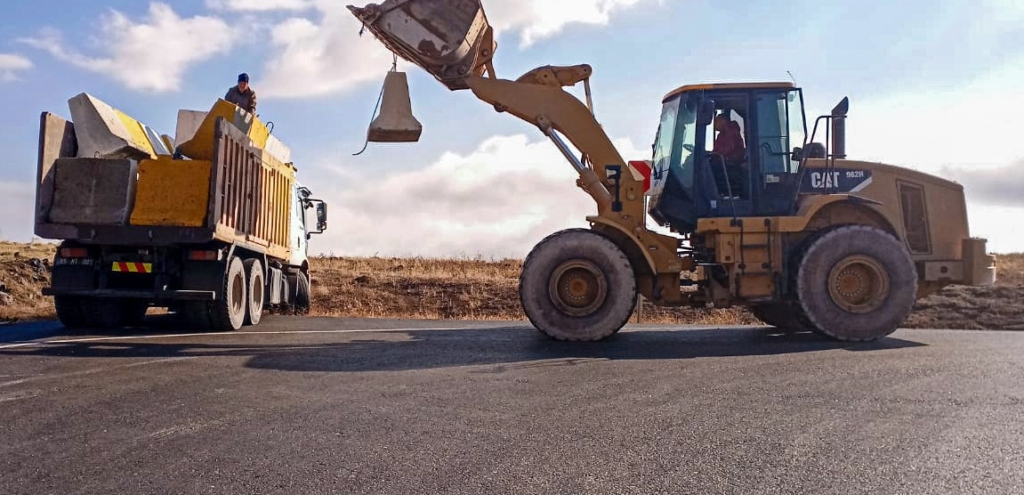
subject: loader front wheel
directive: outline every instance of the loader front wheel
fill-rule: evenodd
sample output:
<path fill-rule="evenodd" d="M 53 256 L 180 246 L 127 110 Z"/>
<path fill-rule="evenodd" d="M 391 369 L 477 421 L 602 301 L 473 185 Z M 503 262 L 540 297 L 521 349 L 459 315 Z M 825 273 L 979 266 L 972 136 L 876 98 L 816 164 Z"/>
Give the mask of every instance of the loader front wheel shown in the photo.
<path fill-rule="evenodd" d="M 519 289 L 520 301 L 529 320 L 539 331 L 554 339 L 564 341 L 600 341 L 617 333 L 626 323 L 635 309 L 637 286 L 632 266 L 623 251 L 609 239 L 586 229 L 570 229 L 552 235 L 540 242 L 527 257 L 522 270 Z"/>
<path fill-rule="evenodd" d="M 861 225 L 836 228 L 816 239 L 802 258 L 797 277 L 797 292 L 801 308 L 808 321 L 820 332 L 841 341 L 873 341 L 893 333 L 911 313 L 917 294 L 917 275 L 914 263 L 905 245 L 893 236 L 877 228 Z"/>

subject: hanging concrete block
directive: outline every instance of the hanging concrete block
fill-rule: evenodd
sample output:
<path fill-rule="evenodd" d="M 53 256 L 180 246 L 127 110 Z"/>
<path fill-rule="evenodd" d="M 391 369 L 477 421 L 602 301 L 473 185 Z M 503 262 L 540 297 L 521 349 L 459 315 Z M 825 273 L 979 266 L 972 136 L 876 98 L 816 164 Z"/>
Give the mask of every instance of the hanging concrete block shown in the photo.
<path fill-rule="evenodd" d="M 372 142 L 417 142 L 422 134 L 422 126 L 412 113 L 407 75 L 402 72 L 392 71 L 387 74 L 385 82 L 381 105 L 380 115 L 371 123 L 368 133 L 368 140 Z"/>

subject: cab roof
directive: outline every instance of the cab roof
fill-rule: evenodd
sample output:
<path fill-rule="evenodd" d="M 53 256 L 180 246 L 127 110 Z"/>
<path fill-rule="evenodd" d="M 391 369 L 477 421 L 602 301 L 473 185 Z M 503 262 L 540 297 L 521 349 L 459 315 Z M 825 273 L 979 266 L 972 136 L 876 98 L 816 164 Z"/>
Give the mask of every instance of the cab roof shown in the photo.
<path fill-rule="evenodd" d="M 666 102 L 672 98 L 682 93 L 698 90 L 729 90 L 758 89 L 794 89 L 795 87 L 791 82 L 751 82 L 749 83 L 719 83 L 699 84 L 685 85 L 669 93 L 664 97 L 663 102 Z"/>

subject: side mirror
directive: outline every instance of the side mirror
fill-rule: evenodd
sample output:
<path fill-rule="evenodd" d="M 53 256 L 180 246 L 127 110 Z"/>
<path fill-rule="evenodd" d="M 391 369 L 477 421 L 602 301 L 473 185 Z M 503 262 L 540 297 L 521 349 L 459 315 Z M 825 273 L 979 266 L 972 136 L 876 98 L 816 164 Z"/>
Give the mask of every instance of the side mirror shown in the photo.
<path fill-rule="evenodd" d="M 803 157 L 803 149 L 800 147 L 795 147 L 792 151 L 792 153 L 791 160 L 795 162 L 801 162 Z"/>
<path fill-rule="evenodd" d="M 317 220 L 317 229 L 321 232 L 325 231 L 327 227 L 327 205 L 323 202 L 319 202 L 316 208 Z"/>
<path fill-rule="evenodd" d="M 715 101 L 713 100 L 707 99 L 702 101 L 698 109 L 697 124 L 700 126 L 705 126 L 709 125 L 713 122 L 715 115 Z"/>

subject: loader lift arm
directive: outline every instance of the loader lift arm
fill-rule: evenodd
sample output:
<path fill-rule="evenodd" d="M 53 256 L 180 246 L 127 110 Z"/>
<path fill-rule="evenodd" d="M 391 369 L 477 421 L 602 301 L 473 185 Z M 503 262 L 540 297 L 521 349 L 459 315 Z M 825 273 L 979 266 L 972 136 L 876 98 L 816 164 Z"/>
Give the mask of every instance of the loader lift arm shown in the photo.
<path fill-rule="evenodd" d="M 599 213 L 587 219 L 599 230 L 631 242 L 625 243 L 638 274 L 648 279 L 650 289 L 642 291 L 650 298 L 678 298 L 679 276 L 684 267 L 677 254 L 678 242 L 676 238 L 647 231 L 643 176 L 624 160 L 595 117 L 589 82 L 594 70 L 587 64 L 571 66 L 540 66 L 513 80 L 497 78 L 492 62 L 496 47 L 493 33 L 479 0 L 437 0 L 430 2 L 411 0 L 386 0 L 381 5 L 371 4 L 361 8 L 348 6 L 355 16 L 391 51 L 428 72 L 452 91 L 468 89 L 479 99 L 493 106 L 498 112 L 509 113 L 536 127 L 554 143 L 580 176 L 577 184 L 595 200 Z M 585 84 L 587 104 L 562 88 L 575 86 L 581 82 Z M 583 156 L 576 157 L 561 136 L 565 137 Z"/>

